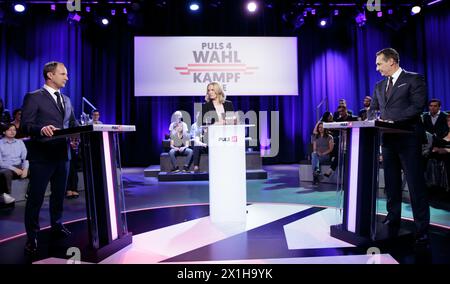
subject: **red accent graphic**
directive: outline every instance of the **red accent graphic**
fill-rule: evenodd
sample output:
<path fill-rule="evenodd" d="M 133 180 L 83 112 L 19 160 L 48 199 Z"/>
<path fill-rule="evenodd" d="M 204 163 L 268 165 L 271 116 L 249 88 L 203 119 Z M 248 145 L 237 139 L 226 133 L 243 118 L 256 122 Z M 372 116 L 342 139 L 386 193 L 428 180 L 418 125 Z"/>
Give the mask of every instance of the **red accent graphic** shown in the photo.
<path fill-rule="evenodd" d="M 237 142 L 237 136 L 232 136 L 232 138 L 231 136 L 232 140 L 231 138 L 232 142 Z"/>

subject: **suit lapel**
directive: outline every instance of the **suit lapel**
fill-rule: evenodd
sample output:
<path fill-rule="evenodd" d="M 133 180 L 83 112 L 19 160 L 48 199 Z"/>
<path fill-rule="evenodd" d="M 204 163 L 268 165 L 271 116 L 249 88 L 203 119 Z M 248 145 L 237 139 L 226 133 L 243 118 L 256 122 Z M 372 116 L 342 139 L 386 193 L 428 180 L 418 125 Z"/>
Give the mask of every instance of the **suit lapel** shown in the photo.
<path fill-rule="evenodd" d="M 45 95 L 43 96 L 46 97 L 54 107 L 57 111 L 59 111 L 58 107 L 55 101 L 51 95 L 45 88 L 41 88 L 41 92 Z"/>
<path fill-rule="evenodd" d="M 381 87 L 380 96 L 384 106 L 385 104 L 386 106 L 386 96 L 385 96 L 387 84 L 388 79 L 386 78 L 383 82 L 382 80 Z"/>
<path fill-rule="evenodd" d="M 402 84 L 403 84 L 404 80 L 403 82 L 405 72 L 403 69 L 402 71 L 399 76 L 399 77 L 393 86 L 392 92 L 391 93 L 386 103 L 388 103 L 395 94 L 398 88 L 397 87 Z"/>
<path fill-rule="evenodd" d="M 64 114 L 63 118 L 65 119 L 66 115 L 67 117 L 68 109 L 68 98 L 66 96 L 62 95 L 61 95 L 63 99 L 64 107 L 63 105 L 64 109 Z"/>
<path fill-rule="evenodd" d="M 42 92 L 47 99 L 49 99 L 56 110 L 57 111 L 61 114 L 62 114 L 58 107 L 56 102 L 53 98 L 51 94 L 44 88 L 41 88 Z"/>

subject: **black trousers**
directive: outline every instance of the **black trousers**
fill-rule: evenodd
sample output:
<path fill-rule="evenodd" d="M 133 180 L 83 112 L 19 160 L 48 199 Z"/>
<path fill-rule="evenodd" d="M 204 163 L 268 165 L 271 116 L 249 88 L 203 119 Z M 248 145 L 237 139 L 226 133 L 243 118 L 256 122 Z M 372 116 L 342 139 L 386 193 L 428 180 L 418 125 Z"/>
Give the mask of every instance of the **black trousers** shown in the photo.
<path fill-rule="evenodd" d="M 413 215 L 417 233 L 426 233 L 428 229 L 430 221 L 430 212 L 427 193 L 425 184 L 423 164 L 421 150 L 423 139 L 423 129 L 421 125 L 415 125 L 413 134 L 384 134 L 382 144 L 383 163 L 385 180 L 385 186 L 387 198 L 387 208 L 388 214 L 387 218 L 391 220 L 399 221 L 401 217 L 402 187 L 402 180 L 401 169 L 405 174 L 409 191 Z"/>
<path fill-rule="evenodd" d="M 194 146 L 193 162 L 194 166 L 199 166 L 201 155 L 203 153 L 208 153 L 208 147 L 196 146 Z"/>
<path fill-rule="evenodd" d="M 4 168 L 0 169 L 0 193 L 5 193 L 10 194 L 12 189 L 11 187 L 12 185 L 12 180 L 20 178 L 20 176 L 18 175 L 12 170 Z M 17 168 L 21 168 L 21 166 L 17 166 Z"/>
<path fill-rule="evenodd" d="M 69 166 L 69 161 L 30 161 L 30 186 L 26 203 L 25 212 L 25 226 L 28 238 L 36 238 L 40 229 L 39 222 L 39 215 L 43 202 L 46 189 L 49 182 L 51 183 L 50 208 L 51 227 L 61 225 L 62 220 L 63 206 Z"/>

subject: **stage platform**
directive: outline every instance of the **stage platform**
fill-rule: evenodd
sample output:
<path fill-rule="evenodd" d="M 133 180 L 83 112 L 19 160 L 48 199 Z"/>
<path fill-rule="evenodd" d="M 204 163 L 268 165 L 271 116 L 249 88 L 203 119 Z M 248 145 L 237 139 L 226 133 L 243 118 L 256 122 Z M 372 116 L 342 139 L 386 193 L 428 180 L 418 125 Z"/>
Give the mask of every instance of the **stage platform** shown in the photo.
<path fill-rule="evenodd" d="M 373 255 L 369 246 L 355 246 L 330 236 L 330 226 L 339 223 L 340 217 L 339 209 L 297 204 L 275 204 L 264 203 L 247 205 L 247 222 L 239 224 L 231 223 L 220 224 L 212 223 L 209 217 L 209 204 L 202 204 L 128 211 L 127 216 L 129 229 L 133 232 L 133 244 L 98 262 L 105 264 L 210 263 L 256 264 L 273 263 L 282 264 L 305 263 L 328 264 L 392 264 L 424 261 L 431 258 L 436 262 L 448 262 L 448 256 L 450 252 L 449 237 L 445 229 L 434 227 L 431 230 L 432 245 L 430 249 L 418 253 L 412 240 L 392 243 L 384 247 L 380 246 L 378 254 Z M 84 251 L 87 246 L 87 224 L 85 219 L 66 224 L 73 233 L 69 238 L 53 244 L 49 243 L 49 229 L 44 230 L 40 237 L 41 245 L 37 258 L 30 260 L 34 263 L 45 264 L 67 263 L 66 250 L 70 247 L 78 247 L 81 251 L 81 260 L 84 264 L 92 262 L 84 257 Z M 23 236 L 0 243 L 0 251 L 3 263 L 22 263 L 28 261 L 19 253 L 27 238 Z M 410 230 L 415 226 L 409 220 L 402 220 L 402 228 Z"/>

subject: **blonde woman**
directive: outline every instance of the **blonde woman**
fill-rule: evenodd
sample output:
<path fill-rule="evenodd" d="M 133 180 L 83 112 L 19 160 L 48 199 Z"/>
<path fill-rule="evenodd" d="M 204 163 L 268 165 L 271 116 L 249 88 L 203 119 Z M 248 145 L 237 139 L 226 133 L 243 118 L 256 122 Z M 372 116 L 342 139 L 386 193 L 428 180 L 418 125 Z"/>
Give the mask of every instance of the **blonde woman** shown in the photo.
<path fill-rule="evenodd" d="M 202 106 L 202 124 L 225 124 L 225 117 L 227 112 L 234 112 L 234 108 L 232 102 L 226 100 L 225 101 L 226 97 L 221 86 L 218 82 L 212 82 L 207 85 L 207 93 L 205 97 L 205 102 Z"/>

